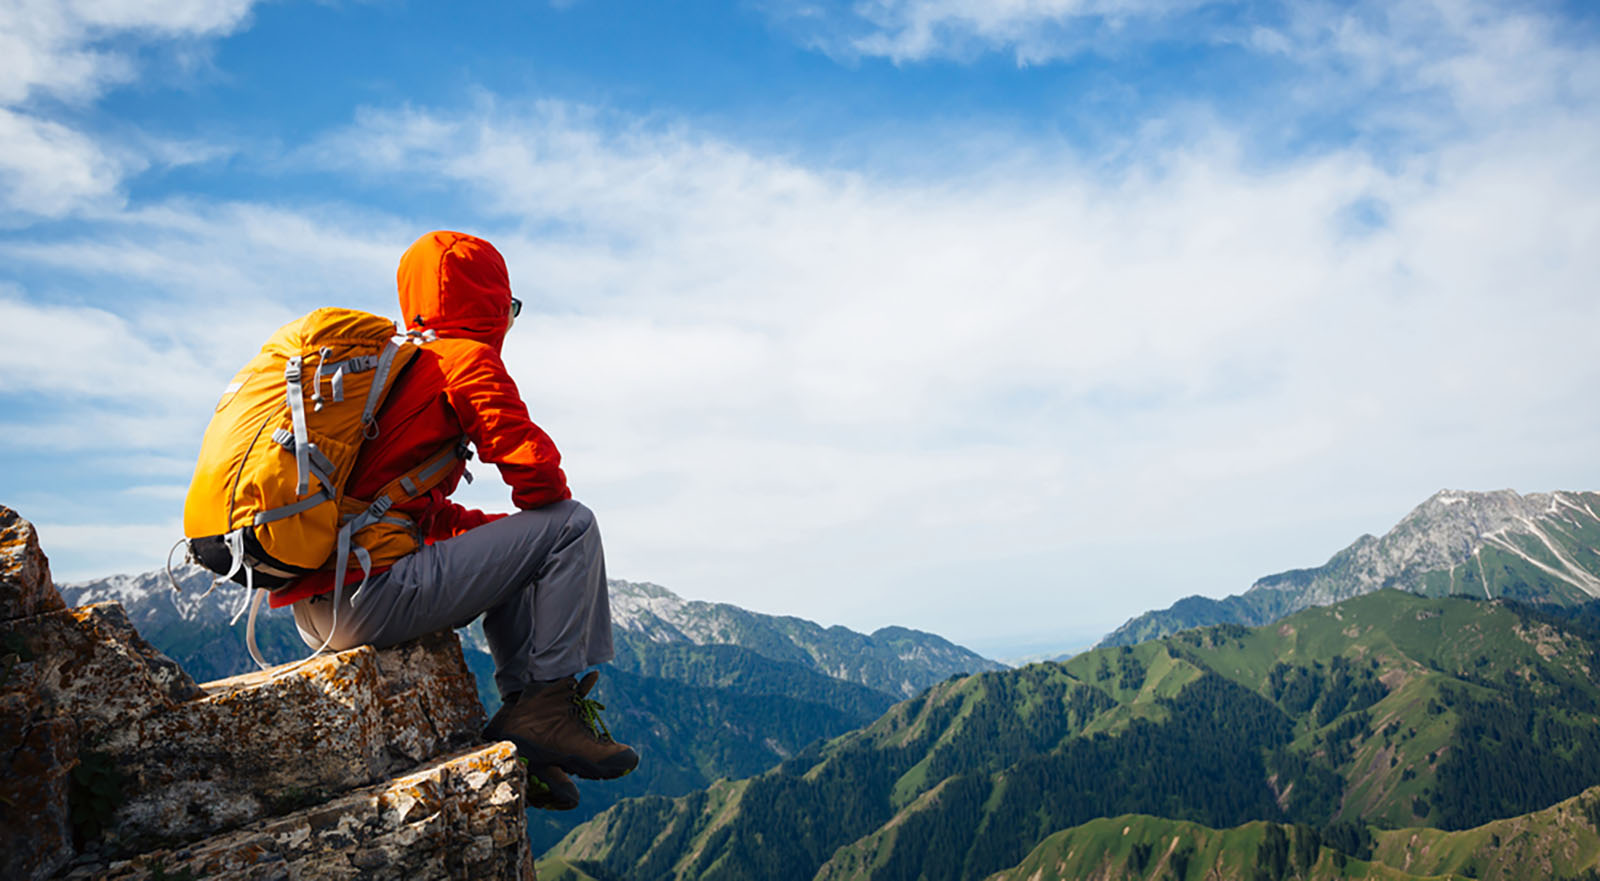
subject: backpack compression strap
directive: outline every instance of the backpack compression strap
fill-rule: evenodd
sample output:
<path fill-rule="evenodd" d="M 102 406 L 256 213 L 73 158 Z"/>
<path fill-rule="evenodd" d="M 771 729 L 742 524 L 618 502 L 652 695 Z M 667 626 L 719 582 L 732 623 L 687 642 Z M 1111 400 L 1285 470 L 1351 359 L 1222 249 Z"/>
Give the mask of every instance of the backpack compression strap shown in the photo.
<path fill-rule="evenodd" d="M 325 348 L 320 352 L 312 389 L 315 409 L 320 411 L 324 404 L 321 390 L 324 376 L 331 375 L 334 401 L 343 401 L 343 383 L 345 374 L 374 370 L 375 374 L 364 404 L 361 420 L 363 435 L 369 439 L 376 436 L 375 413 L 383 397 L 394 362 L 403 344 L 391 339 L 377 356 L 358 356 L 332 364 L 326 362 L 332 350 Z M 309 457 L 310 448 L 305 407 L 305 394 L 302 378 L 304 363 L 301 354 L 289 357 L 285 370 L 286 401 L 291 417 L 293 449 L 296 458 L 297 496 L 305 496 L 308 492 L 311 473 Z M 326 480 L 323 486 L 332 486 Z"/>
<path fill-rule="evenodd" d="M 348 569 L 349 556 L 354 553 L 363 570 L 363 578 L 352 597 L 354 603 L 370 577 L 370 558 L 365 549 L 352 544 L 353 535 L 369 526 L 385 520 L 408 525 L 409 521 L 386 516 L 393 506 L 422 496 L 443 481 L 457 461 L 466 458 L 470 453 L 463 438 L 449 442 L 432 457 L 412 472 L 398 477 L 383 488 L 372 503 L 364 510 L 352 516 L 344 523 L 339 532 L 334 568 L 336 589 L 342 586 Z"/>
<path fill-rule="evenodd" d="M 297 498 L 308 493 L 310 476 L 308 464 L 309 444 L 302 379 L 302 356 L 296 355 L 289 358 L 285 370 L 285 381 L 287 404 L 291 417 L 297 477 Z"/>
<path fill-rule="evenodd" d="M 339 530 L 335 555 L 333 616 L 326 639 L 309 657 L 315 657 L 327 649 L 336 632 L 350 557 L 354 556 L 362 571 L 362 579 L 351 597 L 353 605 L 369 581 L 372 569 L 370 552 L 353 542 L 353 535 L 369 526 L 384 521 L 409 526 L 410 520 L 387 514 L 394 505 L 420 497 L 443 481 L 456 461 L 471 458 L 471 451 L 464 437 L 452 441 L 413 471 L 390 482 L 367 508 L 348 518 Z M 246 628 L 246 641 L 252 657 L 263 670 L 269 667 L 260 652 L 255 639 L 255 622 L 261 599 L 261 590 L 250 605 Z M 273 439 L 288 448 L 287 439 L 275 435 Z"/>

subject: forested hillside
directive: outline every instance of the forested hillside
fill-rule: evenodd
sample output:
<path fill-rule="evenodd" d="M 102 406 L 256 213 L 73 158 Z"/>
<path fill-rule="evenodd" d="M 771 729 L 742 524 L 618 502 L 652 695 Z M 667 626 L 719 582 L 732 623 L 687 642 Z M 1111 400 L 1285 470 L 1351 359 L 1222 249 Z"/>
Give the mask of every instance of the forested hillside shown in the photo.
<path fill-rule="evenodd" d="M 1600 842 L 1600 786 L 1546 809 L 1457 832 L 1414 827 L 1386 830 L 1346 824 L 1320 830 L 1307 825 L 1257 822 L 1220 830 L 1193 823 L 1140 815 L 1103 818 L 1048 836 L 1019 865 L 990 877 L 988 881 L 1076 881 L 1087 877 L 1111 881 L 1143 881 L 1150 878 L 1219 881 L 1255 881 L 1343 879 L 1476 879 L 1480 881 L 1530 881 L 1534 879 L 1588 881 L 1595 877 Z"/>
<path fill-rule="evenodd" d="M 1559 616 L 1500 601 L 1431 598 L 1385 590 L 1254 629 L 1227 624 L 1129 647 L 1095 650 L 1067 662 L 951 679 L 895 707 L 870 727 L 822 744 L 758 777 L 722 783 L 678 799 L 650 798 L 623 803 L 570 835 L 551 855 L 599 879 L 890 878 L 962 879 L 983 877 L 1019 864 L 1046 836 L 1099 818 L 1140 813 L 1225 829 L 1257 821 L 1301 824 L 1328 841 L 1357 841 L 1366 827 L 1460 829 L 1543 809 L 1600 781 L 1600 695 L 1592 671 L 1600 668 L 1600 642 L 1585 616 Z"/>
<path fill-rule="evenodd" d="M 577 781 L 581 795 L 580 807 L 569 812 L 529 811 L 529 836 L 536 854 L 555 844 L 571 829 L 624 798 L 653 794 L 677 795 L 703 788 L 722 778 L 736 778 L 763 772 L 817 740 L 836 736 L 871 722 L 894 702 L 891 696 L 851 683 L 837 680 L 792 662 L 775 661 L 738 646 L 640 643 L 622 640 L 615 663 L 607 665 L 593 696 L 605 703 L 604 718 L 618 737 L 638 749 L 643 760 L 636 771 L 617 781 Z"/>

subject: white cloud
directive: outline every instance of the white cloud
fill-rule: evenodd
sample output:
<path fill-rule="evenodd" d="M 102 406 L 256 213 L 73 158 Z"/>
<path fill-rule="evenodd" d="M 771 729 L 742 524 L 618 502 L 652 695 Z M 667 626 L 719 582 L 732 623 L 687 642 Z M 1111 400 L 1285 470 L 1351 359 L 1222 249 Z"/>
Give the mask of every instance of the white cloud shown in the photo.
<path fill-rule="evenodd" d="M 42 95 L 73 100 L 94 98 L 109 85 L 130 80 L 137 70 L 132 55 L 126 48 L 111 48 L 113 38 L 149 43 L 223 36 L 242 26 L 255 0 L 13 0 L 0 8 L 0 103 L 11 105 Z"/>
<path fill-rule="evenodd" d="M 1518 115 L 1557 105 L 1592 105 L 1600 94 L 1600 60 L 1575 30 L 1591 26 L 1566 19 L 1559 10 L 1508 0 L 1423 0 L 1419 2 L 1289 2 L 1258 4 L 1204 0 L 1165 2 L 1126 0 L 871 0 L 772 4 L 765 6 L 774 19 L 788 25 L 803 43 L 845 60 L 882 57 L 903 64 L 942 60 L 966 61 L 986 53 L 1007 53 L 1023 66 L 1091 56 L 1129 57 L 1156 47 L 1232 47 L 1287 63 L 1263 67 L 1259 83 L 1273 82 L 1276 92 L 1257 93 L 1229 111 L 1239 118 L 1264 118 L 1268 132 L 1296 118 L 1333 119 L 1364 134 L 1420 139 L 1425 146 L 1468 129 L 1496 128 L 1515 123 Z"/>
<path fill-rule="evenodd" d="M 1520 114 L 1540 114 L 1552 107 L 1591 105 L 1600 95 L 1600 58 L 1570 37 L 1575 25 L 1554 12 L 1503 0 L 1434 0 L 1420 3 L 1290 4 L 1285 22 L 1274 28 L 1258 27 L 1251 38 L 1252 46 L 1284 57 L 1301 70 L 1300 87 L 1305 100 L 1358 105 L 1362 113 L 1351 115 L 1356 124 L 1385 125 L 1436 136 L 1454 135 L 1461 128 L 1503 128 L 1518 123 Z"/>
<path fill-rule="evenodd" d="M 21 234 L 0 245 L 0 253 L 12 268 L 31 270 L 36 282 L 0 284 L 0 325 L 8 329 L 8 344 L 0 348 L 0 400 L 52 402 L 48 419 L 26 407 L 0 413 L 0 451 L 32 457 L 43 451 L 104 455 L 146 452 L 164 455 L 194 449 L 219 390 L 276 327 L 318 306 L 336 305 L 394 315 L 393 273 L 396 260 L 416 230 L 387 217 L 344 209 L 290 211 L 248 204 L 174 202 L 167 205 L 100 214 L 77 235 L 36 240 Z"/>
<path fill-rule="evenodd" d="M 61 216 L 98 202 L 116 191 L 126 169 L 126 163 L 83 134 L 59 123 L 13 112 L 0 106 L 0 217 L 15 213 L 49 216 Z"/>
<path fill-rule="evenodd" d="M 430 174 L 472 193 L 498 221 L 489 228 L 530 308 L 507 347 L 536 417 L 562 442 L 577 492 L 603 510 L 615 571 L 704 588 L 730 600 L 823 618 L 915 603 L 890 587 L 866 601 L 859 586 L 903 581 L 917 559 L 939 560 L 949 572 L 1032 555 L 1062 569 L 1058 599 L 1029 598 L 1114 625 L 1131 604 L 1159 605 L 1181 592 L 1238 590 L 1269 569 L 1259 538 L 1301 523 L 1308 531 L 1283 565 L 1312 565 L 1352 538 L 1351 513 L 1382 508 L 1392 519 L 1439 486 L 1556 480 L 1586 484 L 1600 477 L 1583 456 L 1533 467 L 1528 434 L 1583 434 L 1600 427 L 1582 402 L 1595 375 L 1584 340 L 1593 321 L 1600 125 L 1555 106 L 1526 126 L 1467 139 L 1396 166 L 1348 149 L 1257 168 L 1215 124 L 1112 175 L 1064 155 L 1015 161 L 948 180 L 917 181 L 804 166 L 670 126 L 653 127 L 549 102 L 527 109 L 488 104 L 464 114 L 371 113 L 321 149 L 330 162 L 343 142 L 383 144 L 365 174 Z M 1068 572 L 1101 584 L 1118 580 L 1119 548 L 1155 535 L 1221 542 L 1241 550 L 1228 568 L 1098 597 Z M 986 614 L 980 590 L 920 622 L 945 629 Z M 1350 226 L 1354 204 L 1381 205 L 1377 223 Z M 480 482 L 470 498 L 504 506 L 504 491 Z M 766 594 L 753 599 L 752 573 L 771 580 Z"/>
<path fill-rule="evenodd" d="M 214 148 L 169 143 L 147 138 L 141 143 L 115 144 L 88 134 L 60 106 L 90 104 L 112 86 L 132 80 L 137 72 L 135 48 L 142 46 L 168 47 L 225 35 L 243 24 L 255 0 L 16 0 L 0 5 L 0 223 L 15 225 L 30 217 L 63 217 L 79 211 L 117 203 L 123 179 L 155 161 L 173 165 L 216 152 Z"/>

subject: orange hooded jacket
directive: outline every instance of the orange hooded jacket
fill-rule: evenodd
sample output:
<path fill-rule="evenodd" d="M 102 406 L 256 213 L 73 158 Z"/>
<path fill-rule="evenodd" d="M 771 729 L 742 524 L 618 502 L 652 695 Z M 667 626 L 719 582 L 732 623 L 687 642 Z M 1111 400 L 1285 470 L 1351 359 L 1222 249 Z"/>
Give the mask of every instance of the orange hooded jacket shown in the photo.
<path fill-rule="evenodd" d="M 397 273 L 398 296 L 408 330 L 435 332 L 437 339 L 424 345 L 391 392 L 377 418 L 378 434 L 364 443 L 346 491 L 356 498 L 371 499 L 388 483 L 418 465 L 454 438 L 468 437 L 483 462 L 495 464 L 512 491 L 512 502 L 520 509 L 536 508 L 571 497 L 555 444 L 532 420 L 501 358 L 501 346 L 509 324 L 512 295 L 504 259 L 488 241 L 457 232 L 439 231 L 422 236 L 402 256 Z M 447 500 L 459 482 L 466 463 L 461 461 L 440 485 L 424 496 L 395 507 L 414 520 L 426 543 L 446 539 L 502 516 L 469 509 Z M 270 597 L 274 609 L 333 589 L 333 574 L 321 571 Z M 374 558 L 374 573 L 388 568 L 395 560 Z M 347 583 L 360 580 L 360 570 L 352 572 Z"/>

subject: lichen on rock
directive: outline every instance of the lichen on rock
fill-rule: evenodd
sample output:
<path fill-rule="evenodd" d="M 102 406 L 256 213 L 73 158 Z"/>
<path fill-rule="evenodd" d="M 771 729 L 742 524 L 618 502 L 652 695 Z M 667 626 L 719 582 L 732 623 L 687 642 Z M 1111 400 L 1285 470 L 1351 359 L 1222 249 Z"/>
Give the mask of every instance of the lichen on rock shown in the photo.
<path fill-rule="evenodd" d="M 66 608 L 51 579 L 47 559 L 40 548 L 36 532 L 31 524 L 11 509 L 0 504 L 0 620 L 19 618 Z"/>
<path fill-rule="evenodd" d="M 448 630 L 382 650 L 361 647 L 199 686 L 176 664 L 141 638 L 116 602 L 67 609 L 49 579 L 48 564 L 27 521 L 0 505 L 0 776 L 0 878 L 72 877 L 407 878 L 533 878 L 523 814 L 525 776 L 508 745 L 479 743 L 483 714 L 456 635 Z"/>
<path fill-rule="evenodd" d="M 144 879 L 158 871 L 172 877 L 251 879 L 385 879 L 478 878 L 533 879 L 531 855 L 521 817 L 523 771 L 508 743 L 476 747 L 428 762 L 412 772 L 291 813 L 263 820 L 189 846 L 148 852 L 107 866 L 86 866 L 66 874 L 66 878 Z"/>

